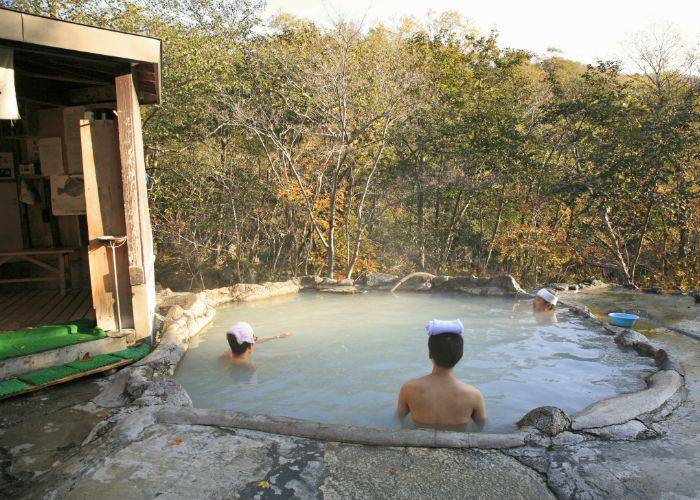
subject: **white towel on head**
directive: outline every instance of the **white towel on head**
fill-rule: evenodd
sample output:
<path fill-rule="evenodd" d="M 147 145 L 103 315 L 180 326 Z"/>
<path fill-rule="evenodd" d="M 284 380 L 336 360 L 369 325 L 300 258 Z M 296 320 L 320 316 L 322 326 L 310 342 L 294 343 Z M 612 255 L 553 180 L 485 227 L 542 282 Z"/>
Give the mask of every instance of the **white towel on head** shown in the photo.
<path fill-rule="evenodd" d="M 245 322 L 239 322 L 231 326 L 226 333 L 234 336 L 239 344 L 246 342 L 253 344 L 255 343 L 255 339 L 254 334 L 252 327 L 249 323 Z"/>
<path fill-rule="evenodd" d="M 547 302 L 553 305 L 557 305 L 558 298 L 553 294 L 551 292 L 544 288 L 542 288 L 537 292 L 537 296 L 541 297 L 543 299 Z"/>
<path fill-rule="evenodd" d="M 430 336 L 437 335 L 447 333 L 453 333 L 457 334 L 462 335 L 464 331 L 464 327 L 459 319 L 451 320 L 442 320 L 434 319 L 426 326 L 426 330 L 429 337 Z"/>

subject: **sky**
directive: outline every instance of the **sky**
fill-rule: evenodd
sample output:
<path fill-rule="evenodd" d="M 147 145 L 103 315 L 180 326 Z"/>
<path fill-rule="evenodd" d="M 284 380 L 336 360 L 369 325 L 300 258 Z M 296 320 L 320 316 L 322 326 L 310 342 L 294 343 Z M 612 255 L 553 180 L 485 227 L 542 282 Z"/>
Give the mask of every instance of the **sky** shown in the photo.
<path fill-rule="evenodd" d="M 626 60 L 625 44 L 634 34 L 647 28 L 652 24 L 669 23 L 694 45 L 700 40 L 700 0 L 586 0 L 574 2 L 565 0 L 526 0 L 522 1 L 492 0 L 471 1 L 442 0 L 268 0 L 266 14 L 285 12 L 323 23 L 342 16 L 365 21 L 365 25 L 379 20 L 390 23 L 408 14 L 421 18 L 429 9 L 438 12 L 453 10 L 468 18 L 480 32 L 487 33 L 492 29 L 498 29 L 501 46 L 526 49 L 543 55 L 550 46 L 560 49 L 565 57 L 585 63 L 593 63 L 598 60 Z"/>

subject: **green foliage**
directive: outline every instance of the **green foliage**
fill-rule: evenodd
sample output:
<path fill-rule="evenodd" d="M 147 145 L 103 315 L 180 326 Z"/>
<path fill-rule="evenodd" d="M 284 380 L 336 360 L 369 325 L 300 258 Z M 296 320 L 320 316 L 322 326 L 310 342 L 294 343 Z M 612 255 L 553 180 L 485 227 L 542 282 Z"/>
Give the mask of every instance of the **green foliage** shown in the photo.
<path fill-rule="evenodd" d="M 163 38 L 163 104 L 143 110 L 146 153 L 160 280 L 175 286 L 207 287 L 239 281 L 257 281 L 313 273 L 347 276 L 383 268 L 401 273 L 419 268 L 441 273 L 509 272 L 529 284 L 599 275 L 629 283 L 685 287 L 699 287 L 699 82 L 696 76 L 645 52 L 641 74 L 624 75 L 616 63 L 605 62 L 589 67 L 564 59 L 554 50 L 542 61 L 523 51 L 500 48 L 496 34 L 479 35 L 454 12 L 408 20 L 393 29 L 378 24 L 365 29 L 345 21 L 327 29 L 284 14 L 264 25 L 259 18 L 261 4 L 251 0 L 229 0 L 33 1 L 19 0 L 2 3 L 21 10 Z"/>

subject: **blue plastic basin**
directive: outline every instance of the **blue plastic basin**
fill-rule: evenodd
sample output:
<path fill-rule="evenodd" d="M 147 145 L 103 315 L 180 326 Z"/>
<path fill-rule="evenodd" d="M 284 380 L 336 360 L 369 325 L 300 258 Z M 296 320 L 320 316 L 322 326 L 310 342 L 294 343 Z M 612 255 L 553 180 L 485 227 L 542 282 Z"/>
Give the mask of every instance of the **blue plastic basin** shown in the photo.
<path fill-rule="evenodd" d="M 639 316 L 633 314 L 621 313 L 609 313 L 608 316 L 612 325 L 626 328 L 630 328 L 634 326 L 635 322 L 639 319 Z"/>

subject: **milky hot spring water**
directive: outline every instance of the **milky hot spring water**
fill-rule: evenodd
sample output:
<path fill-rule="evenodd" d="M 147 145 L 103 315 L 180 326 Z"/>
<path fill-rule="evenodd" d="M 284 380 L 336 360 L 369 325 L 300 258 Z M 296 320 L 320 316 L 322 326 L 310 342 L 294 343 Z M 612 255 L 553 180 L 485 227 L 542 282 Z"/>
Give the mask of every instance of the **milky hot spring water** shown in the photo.
<path fill-rule="evenodd" d="M 563 309 L 557 310 L 557 323 L 533 316 L 531 301 L 432 293 L 419 293 L 342 295 L 313 293 L 303 293 L 286 297 L 236 305 L 220 309 L 212 326 L 193 340 L 175 375 L 191 397 L 195 407 L 225 409 L 326 422 L 360 425 L 377 428 L 399 428 L 401 423 L 395 414 L 398 392 L 404 381 L 430 372 L 425 325 L 432 319 L 460 319 L 464 325 L 464 356 L 454 369 L 457 377 L 483 391 L 489 416 L 483 431 L 504 432 L 515 430 L 515 424 L 529 409 L 552 404 L 571 414 L 600 399 L 645 388 L 643 376 L 655 370 L 652 360 L 618 348 L 609 336 L 592 330 L 587 322 Z M 225 334 L 228 327 L 238 321 L 250 322 L 259 338 L 290 331 L 292 336 L 257 345 L 250 358 L 255 370 L 220 362 L 219 357 L 229 350 Z"/>

